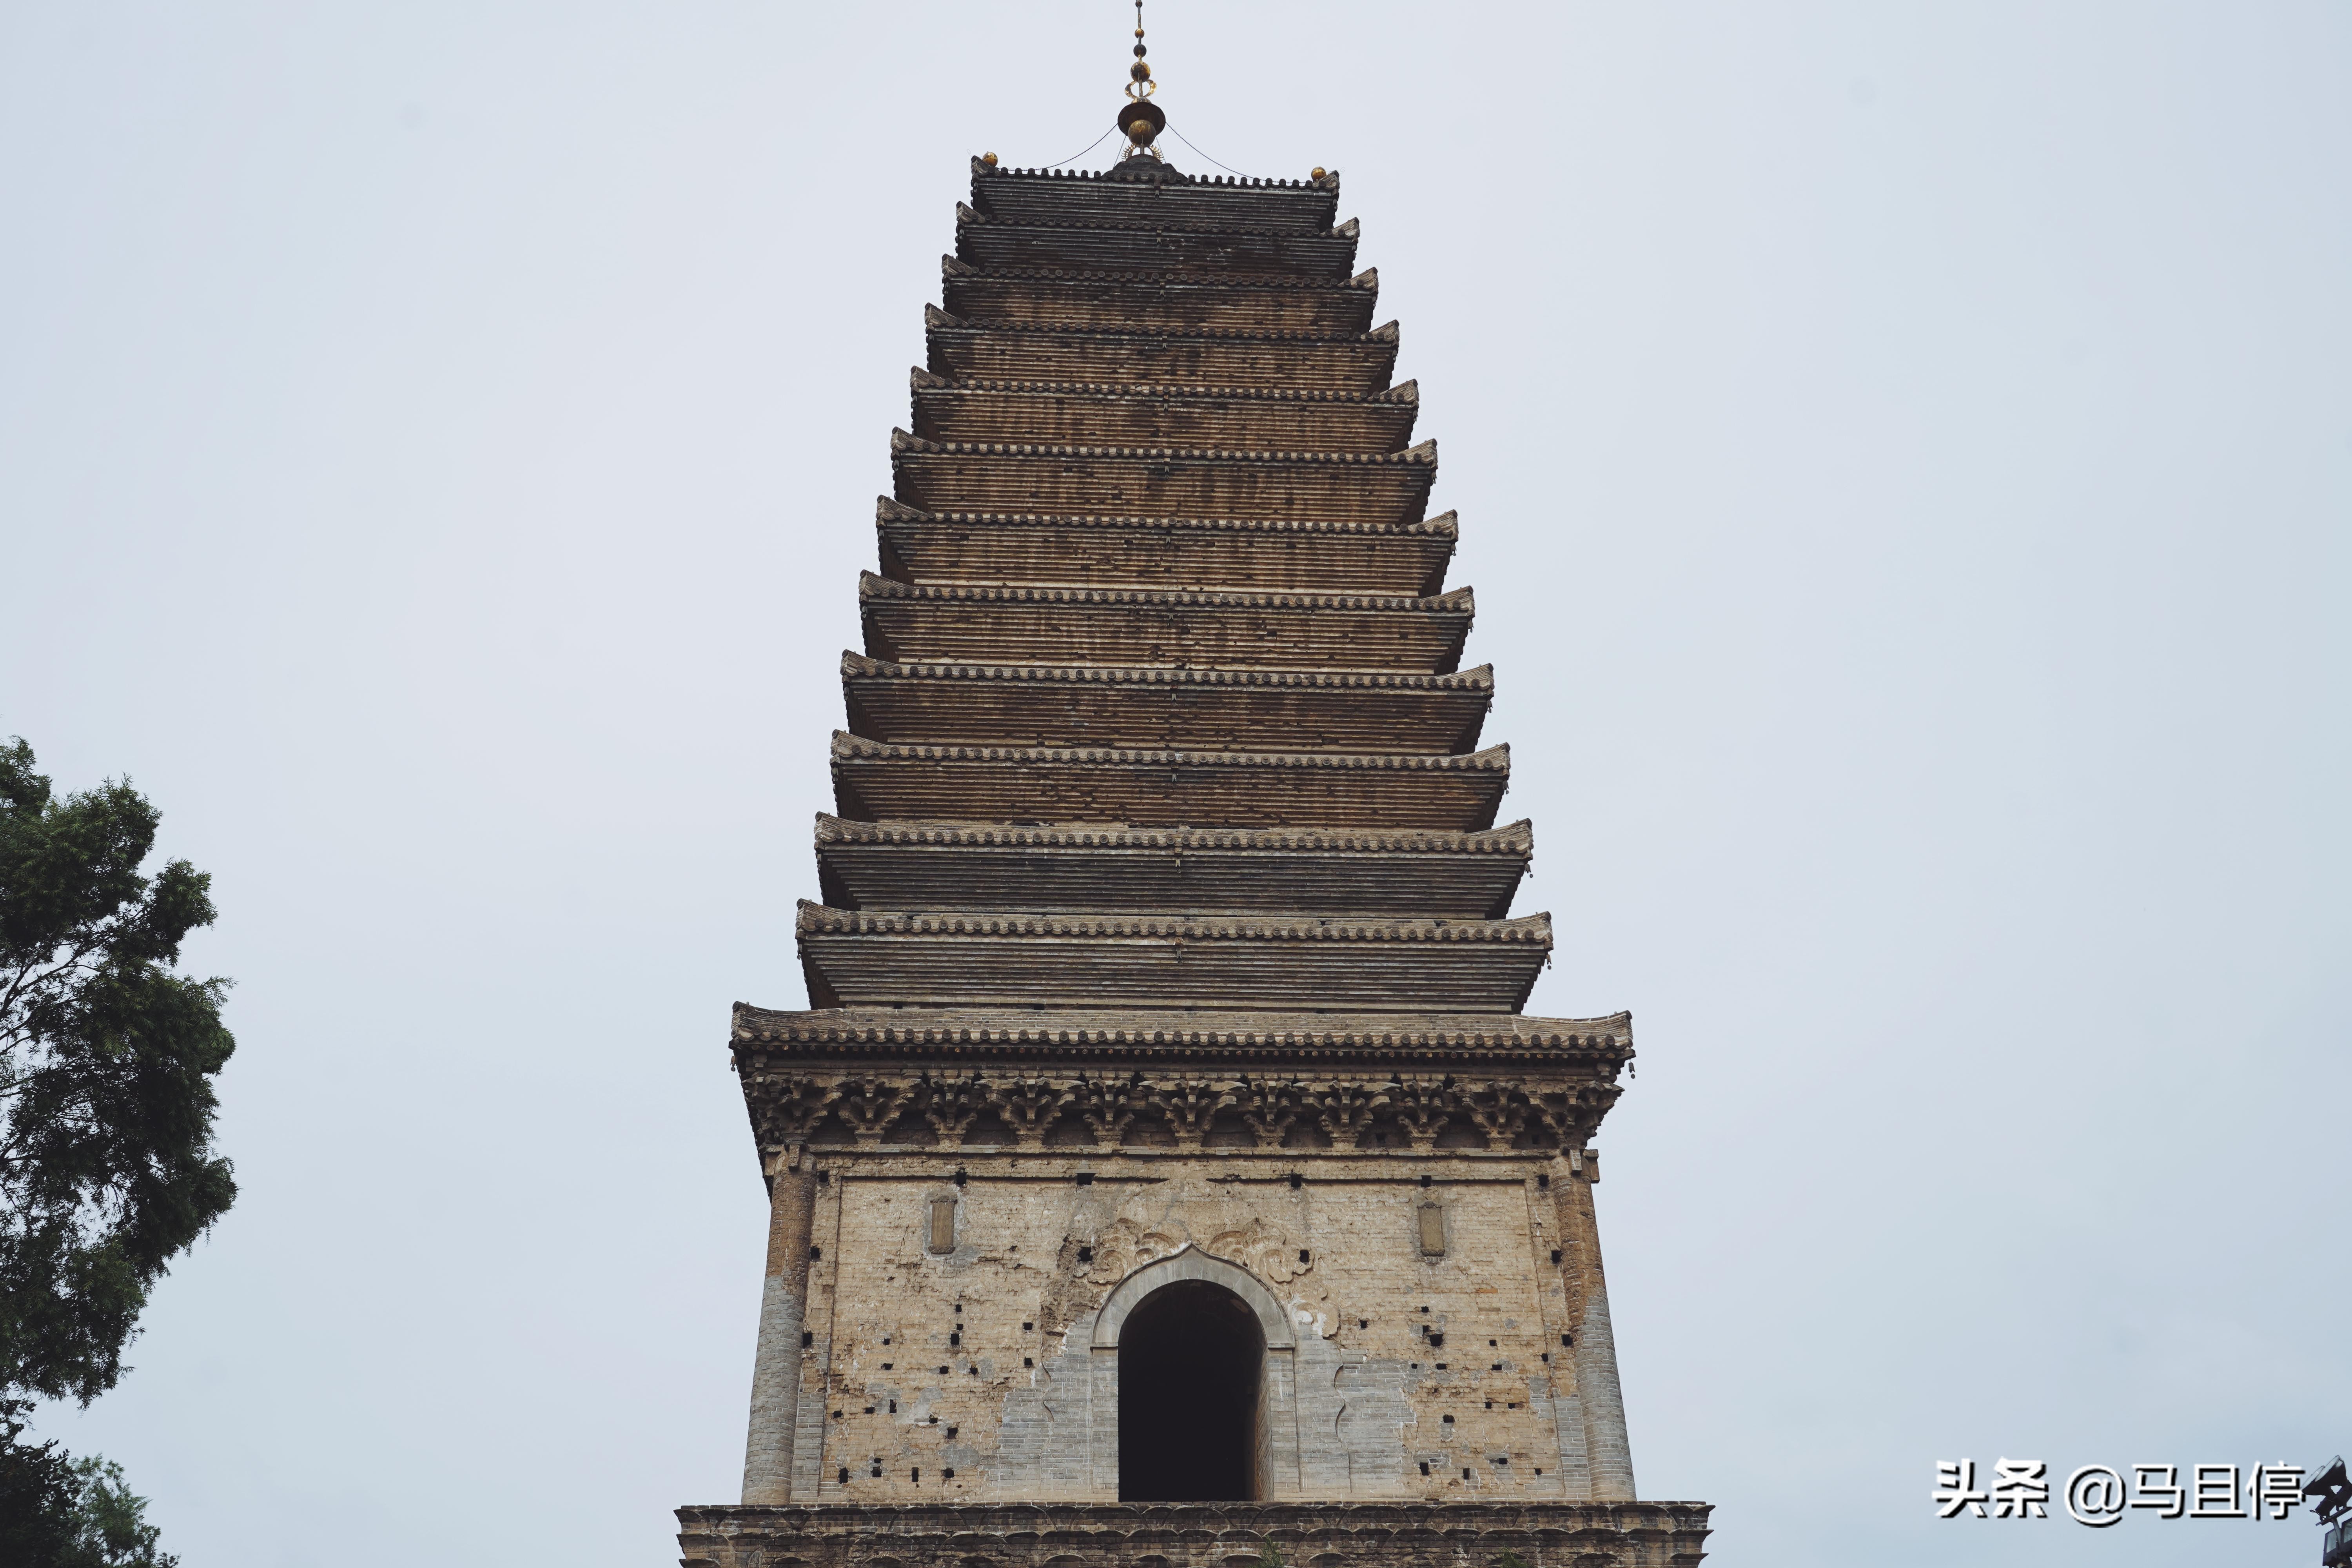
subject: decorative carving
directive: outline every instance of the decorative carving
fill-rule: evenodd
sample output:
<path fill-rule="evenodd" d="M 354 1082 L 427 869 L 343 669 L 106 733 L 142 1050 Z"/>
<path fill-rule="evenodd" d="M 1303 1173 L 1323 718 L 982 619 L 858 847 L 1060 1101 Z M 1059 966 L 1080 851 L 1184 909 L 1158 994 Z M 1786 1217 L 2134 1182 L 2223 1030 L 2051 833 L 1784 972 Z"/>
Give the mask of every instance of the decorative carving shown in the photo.
<path fill-rule="evenodd" d="M 1052 1079 L 1024 1078 L 993 1080 L 990 1086 L 989 1102 L 999 1111 L 1023 1145 L 1042 1144 L 1045 1134 L 1070 1097 L 1066 1088 Z"/>
<path fill-rule="evenodd" d="M 1298 1085 L 1244 1079 L 1235 1098 L 1244 1120 L 1255 1136 L 1258 1148 L 1279 1148 L 1289 1127 L 1297 1121 L 1299 1111 L 1300 1090 Z"/>
<path fill-rule="evenodd" d="M 914 1085 L 878 1078 L 850 1079 L 842 1084 L 835 1108 L 862 1144 L 878 1143 L 881 1136 L 913 1095 Z"/>
<path fill-rule="evenodd" d="M 988 1106 L 987 1086 L 978 1077 L 958 1074 L 934 1078 L 927 1075 L 922 1080 L 923 1093 L 922 1112 L 943 1143 L 961 1143 L 968 1128 Z"/>
<path fill-rule="evenodd" d="M 1309 1098 L 1311 1105 L 1336 1148 L 1355 1148 L 1390 1099 L 1381 1088 L 1360 1083 L 1335 1083 L 1324 1088 Z"/>
<path fill-rule="evenodd" d="M 1180 1148 L 1199 1149 L 1217 1111 L 1233 1104 L 1234 1096 L 1206 1081 L 1191 1079 L 1152 1088 L 1146 1092 L 1149 1103 L 1165 1118 L 1170 1130 Z"/>
<path fill-rule="evenodd" d="M 836 1093 L 832 1087 L 804 1079 L 783 1079 L 766 1072 L 746 1077 L 746 1090 L 753 1107 L 755 1128 L 760 1142 L 768 1148 L 805 1143 L 815 1127 L 832 1107 Z"/>
<path fill-rule="evenodd" d="M 1073 1100 L 1102 1145 L 1116 1147 L 1124 1142 L 1127 1129 L 1147 1106 L 1137 1078 L 1123 1081 L 1080 1079 L 1073 1092 Z"/>
<path fill-rule="evenodd" d="M 1389 1098 L 1397 1113 L 1398 1120 L 1416 1151 L 1431 1150 L 1454 1110 L 1454 1094 L 1442 1080 L 1419 1077 L 1398 1079 L 1391 1088 Z"/>
<path fill-rule="evenodd" d="M 1487 1139 L 1489 1148 L 1511 1148 L 1524 1128 L 1530 1110 L 1522 1085 L 1506 1082 L 1491 1084 L 1483 1089 L 1463 1092 L 1461 1101 L 1472 1120 Z"/>
<path fill-rule="evenodd" d="M 909 1110 L 927 1121 L 942 1144 L 962 1144 L 976 1122 L 993 1111 L 1024 1147 L 1041 1147 L 1056 1121 L 1066 1114 L 1083 1119 L 1101 1146 L 1113 1148 L 1162 1141 L 1158 1132 L 1138 1137 L 1143 1127 L 1158 1126 L 1180 1150 L 1200 1151 L 1218 1112 L 1238 1110 L 1257 1149 L 1277 1149 L 1305 1123 L 1328 1132 L 1334 1151 L 1385 1146 L 1400 1132 L 1413 1151 L 1430 1152 L 1448 1125 L 1475 1126 L 1489 1148 L 1580 1149 L 1619 1093 L 1612 1082 L 1531 1082 L 1519 1078 L 1459 1082 L 1423 1074 L 1383 1079 L 1371 1071 L 1306 1080 L 1272 1074 L 1232 1081 L 1139 1073 L 1121 1079 L 1040 1074 L 987 1079 L 976 1073 L 843 1074 L 818 1068 L 794 1072 L 763 1061 L 746 1068 L 742 1083 L 761 1146 L 774 1150 L 815 1140 L 832 1118 L 861 1146 L 879 1145 Z"/>

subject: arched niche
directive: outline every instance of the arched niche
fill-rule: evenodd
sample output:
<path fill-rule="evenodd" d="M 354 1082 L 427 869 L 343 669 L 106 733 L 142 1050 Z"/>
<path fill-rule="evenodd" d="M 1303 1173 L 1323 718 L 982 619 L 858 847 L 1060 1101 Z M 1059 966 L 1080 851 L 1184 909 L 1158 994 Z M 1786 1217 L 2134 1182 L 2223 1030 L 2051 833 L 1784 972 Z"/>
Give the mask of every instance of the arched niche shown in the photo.
<path fill-rule="evenodd" d="M 1289 1352 L 1297 1347 L 1289 1312 L 1258 1277 L 1240 1266 L 1201 1251 L 1189 1242 L 1175 1252 L 1136 1268 L 1110 1290 L 1097 1314 L 1091 1343 L 1095 1350 L 1115 1350 L 1126 1320 L 1148 1296 L 1165 1286 L 1182 1280 L 1196 1280 L 1224 1287 L 1249 1306 L 1257 1318 L 1268 1352 Z"/>

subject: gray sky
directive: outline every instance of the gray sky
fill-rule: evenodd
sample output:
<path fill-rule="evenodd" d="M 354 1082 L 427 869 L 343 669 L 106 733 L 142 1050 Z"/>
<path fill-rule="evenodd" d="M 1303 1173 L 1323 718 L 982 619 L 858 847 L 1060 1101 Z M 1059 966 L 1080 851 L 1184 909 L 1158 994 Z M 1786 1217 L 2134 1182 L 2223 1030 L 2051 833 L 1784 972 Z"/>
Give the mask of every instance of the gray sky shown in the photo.
<path fill-rule="evenodd" d="M 1635 1011 L 1642 1071 L 1603 1132 L 1602 1219 L 1642 1493 L 1714 1500 L 1725 1563 L 2305 1563 L 2308 1525 L 1933 1521 L 1934 1462 L 2308 1462 L 2352 1444 L 2346 1250 L 2352 532 L 2352 15 L 2339 4 L 1289 5 L 1151 3 L 1152 56 L 1175 128 L 1251 174 L 1339 166 L 1443 458 L 1497 709 L 1540 855 L 1520 910 L 1551 910 L 1561 944 L 1530 1012 Z M 763 1227 L 755 1163 L 723 1047 L 729 1002 L 803 1005 L 791 937 L 861 565 L 970 153 L 1050 163 L 1108 123 L 1129 40 L 1122 5 L 118 5 L 0 7 L 0 717 L 68 788 L 126 773 L 164 808 L 166 848 L 213 872 L 223 917 L 193 962 L 237 980 L 221 1131 L 245 1196 L 158 1292 L 121 1389 L 44 1430 L 121 1460 L 189 1567 L 665 1561 L 674 1504 L 730 1500 L 738 1482 Z"/>

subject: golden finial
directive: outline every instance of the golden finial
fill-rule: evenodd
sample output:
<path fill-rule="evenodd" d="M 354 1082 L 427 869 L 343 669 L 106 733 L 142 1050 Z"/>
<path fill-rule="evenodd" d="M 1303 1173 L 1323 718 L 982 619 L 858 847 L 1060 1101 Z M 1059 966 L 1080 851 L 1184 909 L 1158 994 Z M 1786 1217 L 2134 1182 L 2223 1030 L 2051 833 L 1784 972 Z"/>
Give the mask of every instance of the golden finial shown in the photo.
<path fill-rule="evenodd" d="M 1116 123 L 1128 139 L 1127 158 L 1147 156 L 1158 160 L 1161 155 L 1150 145 L 1167 121 L 1164 112 L 1149 100 L 1157 89 L 1147 57 L 1141 0 L 1135 0 L 1136 13 L 1134 60 L 1129 68 L 1129 82 L 1124 91 L 1129 101 L 1121 107 Z"/>

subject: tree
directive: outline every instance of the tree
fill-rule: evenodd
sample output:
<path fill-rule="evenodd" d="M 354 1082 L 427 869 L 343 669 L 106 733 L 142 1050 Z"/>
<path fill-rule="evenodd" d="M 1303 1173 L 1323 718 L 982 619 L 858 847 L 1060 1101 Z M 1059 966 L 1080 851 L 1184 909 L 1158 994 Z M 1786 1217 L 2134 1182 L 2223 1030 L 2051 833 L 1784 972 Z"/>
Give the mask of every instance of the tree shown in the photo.
<path fill-rule="evenodd" d="M 215 918 L 207 877 L 182 859 L 143 875 L 161 815 L 125 781 L 57 800 L 27 745 L 20 739 L 0 747 L 0 1512 L 30 1545 L 42 1538 L 67 1543 L 7 1560 L 59 1566 L 163 1563 L 117 1467 L 16 1440 L 35 1397 L 93 1400 L 122 1376 L 122 1354 L 154 1282 L 229 1206 L 236 1194 L 230 1165 L 212 1147 L 215 1078 L 235 1047 L 219 1011 L 228 983 L 176 973 L 181 942 Z"/>

